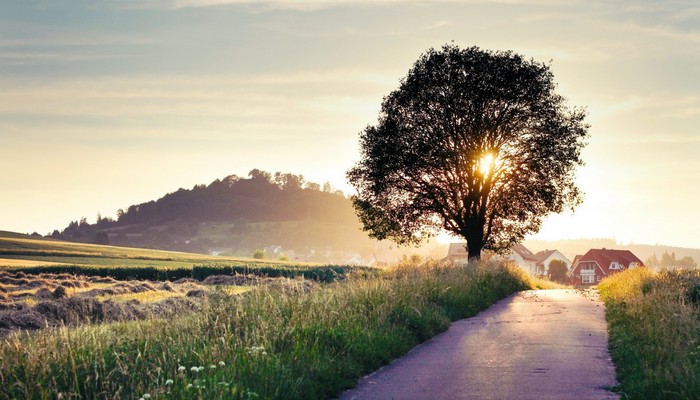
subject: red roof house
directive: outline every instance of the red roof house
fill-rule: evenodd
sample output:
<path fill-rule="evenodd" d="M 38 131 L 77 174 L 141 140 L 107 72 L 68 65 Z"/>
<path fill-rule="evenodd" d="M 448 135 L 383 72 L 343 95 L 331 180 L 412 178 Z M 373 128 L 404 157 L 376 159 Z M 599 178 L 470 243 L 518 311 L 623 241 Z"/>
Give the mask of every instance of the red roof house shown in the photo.
<path fill-rule="evenodd" d="M 568 274 L 571 280 L 574 285 L 594 285 L 604 278 L 618 272 L 643 266 L 643 262 L 628 250 L 604 249 L 591 249 L 584 255 L 575 257 L 573 265 Z"/>

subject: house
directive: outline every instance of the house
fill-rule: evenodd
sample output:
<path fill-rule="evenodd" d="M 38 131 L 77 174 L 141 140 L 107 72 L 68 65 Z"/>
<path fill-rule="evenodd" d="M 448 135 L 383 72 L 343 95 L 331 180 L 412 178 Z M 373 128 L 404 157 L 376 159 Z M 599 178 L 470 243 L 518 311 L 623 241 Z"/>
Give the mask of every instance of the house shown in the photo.
<path fill-rule="evenodd" d="M 508 260 L 513 261 L 517 265 L 531 273 L 536 273 L 536 269 L 537 259 L 535 254 L 521 244 L 516 244 L 510 248 L 510 251 L 507 257 Z"/>
<path fill-rule="evenodd" d="M 642 261 L 628 250 L 617 250 L 602 248 L 604 249 L 591 249 L 583 255 L 575 257 L 573 265 L 568 275 L 574 285 L 592 285 L 596 284 L 606 277 L 618 272 L 643 266 Z"/>
<path fill-rule="evenodd" d="M 549 263 L 553 260 L 560 260 L 565 262 L 568 269 L 572 263 L 558 250 L 548 250 L 534 253 L 521 244 L 516 244 L 510 248 L 508 253 L 505 259 L 513 262 L 522 268 L 533 274 L 540 275 L 549 275 Z M 466 243 L 451 243 L 448 250 L 448 256 L 444 259 L 460 262 L 466 262 L 468 256 L 466 248 Z"/>
<path fill-rule="evenodd" d="M 549 266 L 552 261 L 557 260 L 561 261 L 566 264 L 567 272 L 571 267 L 573 263 L 558 250 L 545 250 L 539 252 L 535 254 L 536 262 L 536 269 L 535 273 L 538 275 L 549 276 Z"/>
<path fill-rule="evenodd" d="M 468 253 L 466 247 L 466 243 L 449 243 L 448 253 L 444 260 L 452 261 L 457 262 L 467 262 L 468 258 Z"/>

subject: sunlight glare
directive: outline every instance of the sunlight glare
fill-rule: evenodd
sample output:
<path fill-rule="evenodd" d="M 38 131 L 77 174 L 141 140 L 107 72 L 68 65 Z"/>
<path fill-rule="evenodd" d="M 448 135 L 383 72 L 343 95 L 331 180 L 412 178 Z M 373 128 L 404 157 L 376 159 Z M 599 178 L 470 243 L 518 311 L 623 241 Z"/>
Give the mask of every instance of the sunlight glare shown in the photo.
<path fill-rule="evenodd" d="M 479 170 L 483 176 L 488 176 L 489 174 L 493 169 L 495 163 L 495 159 L 492 153 L 485 153 L 487 154 L 483 155 L 479 161 Z"/>

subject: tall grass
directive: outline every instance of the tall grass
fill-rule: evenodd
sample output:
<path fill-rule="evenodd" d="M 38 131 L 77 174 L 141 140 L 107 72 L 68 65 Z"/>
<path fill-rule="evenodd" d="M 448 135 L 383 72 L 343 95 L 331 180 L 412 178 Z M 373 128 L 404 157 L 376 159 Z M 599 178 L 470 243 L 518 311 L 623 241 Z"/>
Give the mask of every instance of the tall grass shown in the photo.
<path fill-rule="evenodd" d="M 606 306 L 606 317 L 609 325 L 611 354 L 616 367 L 622 398 L 637 399 L 700 399 L 700 283 L 700 271 L 679 271 L 655 273 L 646 269 L 636 269 L 617 274 L 604 280 L 598 287 Z"/>
<path fill-rule="evenodd" d="M 139 398 L 226 399 L 271 398 L 296 399 L 329 398 L 354 384 L 358 378 L 404 353 L 418 343 L 446 329 L 451 320 L 471 316 L 509 294 L 527 287 L 527 277 L 503 265 L 458 266 L 431 264 L 422 267 L 398 268 L 379 277 L 360 277 L 323 285 L 309 292 L 297 290 L 294 281 L 280 288 L 260 287 L 240 296 L 231 296 L 222 291 L 213 294 L 202 313 L 169 321 L 155 320 L 48 330 L 31 335 L 13 335 L 0 344 L 0 398 L 44 399 L 55 398 Z"/>

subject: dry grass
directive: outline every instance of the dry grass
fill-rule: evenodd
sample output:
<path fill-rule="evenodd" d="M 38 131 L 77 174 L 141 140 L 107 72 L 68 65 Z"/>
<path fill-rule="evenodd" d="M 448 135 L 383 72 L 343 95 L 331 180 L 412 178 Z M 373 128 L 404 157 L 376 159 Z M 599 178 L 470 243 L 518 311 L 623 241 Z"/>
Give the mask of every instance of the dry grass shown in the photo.
<path fill-rule="evenodd" d="M 97 296 L 96 299 L 100 301 L 106 301 L 108 300 L 118 302 L 132 301 L 136 300 L 141 303 L 152 303 L 175 297 L 184 297 L 185 293 L 178 292 L 159 290 L 150 291 L 135 293 L 130 293 L 115 295 L 107 295 Z"/>
<path fill-rule="evenodd" d="M 53 398 L 138 398 L 147 394 L 154 399 L 317 399 L 333 397 L 360 377 L 399 356 L 420 342 L 447 328 L 451 320 L 473 315 L 499 299 L 527 287 L 514 270 L 501 266 L 461 266 L 432 264 L 417 268 L 401 268 L 377 278 L 358 277 L 325 285 L 307 284 L 300 280 L 279 280 L 277 285 L 262 285 L 242 296 L 228 296 L 224 290 L 214 290 L 204 301 L 202 310 L 183 317 L 45 330 L 30 336 L 12 335 L 0 344 L 0 398 L 46 399 Z"/>

